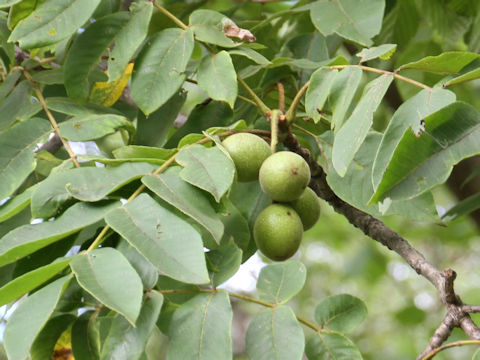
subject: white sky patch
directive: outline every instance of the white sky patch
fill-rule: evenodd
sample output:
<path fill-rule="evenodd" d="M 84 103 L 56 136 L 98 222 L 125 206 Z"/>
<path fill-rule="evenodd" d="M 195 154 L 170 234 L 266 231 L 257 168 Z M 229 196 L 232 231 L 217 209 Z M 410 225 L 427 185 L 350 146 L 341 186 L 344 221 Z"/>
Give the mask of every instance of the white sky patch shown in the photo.
<path fill-rule="evenodd" d="M 258 277 L 260 271 L 263 267 L 267 265 L 260 257 L 256 252 L 255 254 L 243 264 L 240 267 L 236 274 L 232 277 L 225 283 L 218 287 L 223 288 L 229 291 L 236 292 L 251 292 L 255 290 Z"/>
<path fill-rule="evenodd" d="M 410 269 L 406 264 L 396 261 L 392 261 L 388 263 L 388 271 L 389 273 L 395 280 L 400 281 L 406 280 L 409 277 Z"/>
<path fill-rule="evenodd" d="M 435 304 L 435 301 L 431 295 L 425 292 L 422 292 L 415 296 L 414 301 L 416 307 L 422 310 L 428 310 L 432 309 Z"/>

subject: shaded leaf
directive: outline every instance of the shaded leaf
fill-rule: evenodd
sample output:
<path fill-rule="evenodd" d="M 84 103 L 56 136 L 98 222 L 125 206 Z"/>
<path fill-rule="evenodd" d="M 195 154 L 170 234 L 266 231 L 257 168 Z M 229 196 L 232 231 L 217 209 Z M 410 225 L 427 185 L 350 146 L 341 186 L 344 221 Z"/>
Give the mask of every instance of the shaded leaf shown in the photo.
<path fill-rule="evenodd" d="M 51 0 L 44 2 L 31 14 L 16 26 L 9 39 L 10 42 L 19 42 L 20 48 L 25 49 L 38 48 L 56 43 L 70 36 L 89 19 L 101 0 Z"/>
<path fill-rule="evenodd" d="M 320 68 L 313 73 L 310 79 L 310 83 L 307 90 L 305 100 L 305 110 L 308 116 L 310 116 L 316 124 L 321 118 L 320 113 L 329 95 L 331 87 L 338 73 L 338 70 L 331 70 L 328 68 Z"/>
<path fill-rule="evenodd" d="M 385 0 L 368 0 L 358 1 L 336 0 L 332 1 L 328 0 L 320 0 L 310 5 L 310 13 L 311 19 L 316 28 L 325 36 L 335 33 L 347 39 L 358 43 L 367 47 L 372 44 L 371 38 L 380 32 L 385 5 Z"/>
<path fill-rule="evenodd" d="M 59 124 L 60 131 L 62 136 L 63 137 L 71 141 L 87 141 L 101 138 L 109 134 L 113 134 L 117 129 L 124 128 L 133 133 L 134 127 L 132 123 L 122 116 L 111 114 L 104 114 L 100 115 L 94 114 L 86 114 L 84 115 L 77 115 L 70 119 Z"/>
<path fill-rule="evenodd" d="M 68 96 L 80 102 L 86 102 L 89 96 L 90 87 L 89 80 L 89 76 L 99 62 L 101 57 L 110 44 L 116 39 L 116 37 L 129 19 L 130 15 L 126 12 L 118 12 L 106 16 L 89 25 L 84 32 L 79 35 L 73 43 L 67 55 L 64 65 L 64 74 L 65 86 Z M 60 2 L 66 0 L 56 0 Z M 79 2 L 79 0 L 69 0 Z"/>
<path fill-rule="evenodd" d="M 391 160 L 377 189 L 371 200 L 372 203 L 383 200 L 387 197 L 393 199 L 407 199 L 421 194 L 446 181 L 454 164 L 467 157 L 480 153 L 480 143 L 478 139 L 480 135 L 480 114 L 470 105 L 460 102 L 456 102 L 425 118 L 425 130 L 417 136 L 410 128 L 406 130 L 392 156 Z"/>
<path fill-rule="evenodd" d="M 142 145 L 160 147 L 164 146 L 166 143 L 174 122 L 179 115 L 180 110 L 185 102 L 187 95 L 185 91 L 181 91 L 177 94 L 174 94 L 167 102 L 147 117 L 140 110 L 138 113 L 136 130 L 134 139 L 134 143 L 138 145 Z"/>
<path fill-rule="evenodd" d="M 232 21 L 222 14 L 216 11 L 204 9 L 199 9 L 192 12 L 189 18 L 189 23 L 194 33 L 197 40 L 227 48 L 234 47 L 238 45 L 228 37 L 226 35 L 223 30 L 224 28 L 224 24 L 232 22 Z"/>
<path fill-rule="evenodd" d="M 186 360 L 191 359 L 228 359 L 232 358 L 232 342 L 231 331 L 233 314 L 228 295 L 225 291 L 220 290 L 214 293 L 200 293 L 180 306 L 174 313 L 169 330 L 169 336 L 170 340 L 168 350 L 167 359 L 182 359 Z"/>
<path fill-rule="evenodd" d="M 114 157 L 117 159 L 129 159 L 137 161 L 142 161 L 155 163 L 159 164 L 163 163 L 170 158 L 175 155 L 177 149 L 166 149 L 146 146 L 130 145 L 115 149 L 113 152 Z"/>
<path fill-rule="evenodd" d="M 212 285 L 216 287 L 220 285 L 232 277 L 239 269 L 242 259 L 242 252 L 231 237 L 228 241 L 222 241 L 219 248 L 211 251 L 206 254 L 210 270 L 210 277 Z"/>
<path fill-rule="evenodd" d="M 371 132 L 367 136 L 364 142 L 356 154 L 344 177 L 340 177 L 332 168 L 331 159 L 331 146 L 333 142 L 333 137 L 331 133 L 326 133 L 321 136 L 324 153 L 325 153 L 328 160 L 327 182 L 334 192 L 343 200 L 355 207 L 372 215 L 377 218 L 386 215 L 398 214 L 416 221 L 438 221 L 439 219 L 432 194 L 428 192 L 412 199 L 392 202 L 379 207 L 378 205 L 368 205 L 369 200 L 375 191 L 371 180 L 372 174 L 373 159 L 372 154 L 377 152 L 382 137 L 380 133 Z"/>
<path fill-rule="evenodd" d="M 145 176 L 141 179 L 143 183 L 158 196 L 194 220 L 207 230 L 213 237 L 218 245 L 223 235 L 224 227 L 208 200 L 202 192 L 202 191 L 185 182 L 180 178 L 179 174 L 181 170 L 179 167 L 171 167 L 166 171 L 158 175 Z"/>
<path fill-rule="evenodd" d="M 436 72 L 444 74 L 453 74 L 457 73 L 468 64 L 480 57 L 480 54 L 463 51 L 452 51 L 443 53 L 437 56 L 429 56 L 417 61 L 400 66 L 399 70 L 408 69 L 414 69 L 423 71 Z"/>
<path fill-rule="evenodd" d="M 363 301 L 358 298 L 348 294 L 340 294 L 327 297 L 318 304 L 315 310 L 315 319 L 322 328 L 326 328 L 344 333 L 348 332 L 356 328 L 367 316 L 367 309 Z"/>
<path fill-rule="evenodd" d="M 53 68 L 55 69 L 39 71 L 31 76 L 36 83 L 49 85 L 58 84 L 63 84 L 64 79 L 63 70 L 62 68 Z"/>
<path fill-rule="evenodd" d="M 106 221 L 115 231 L 119 233 L 161 272 L 166 275 L 184 282 L 195 283 L 208 283 L 208 276 L 205 261 L 202 241 L 200 235 L 190 224 L 163 208 L 147 195 L 143 194 L 130 202 L 107 215 Z"/>
<path fill-rule="evenodd" d="M 294 260 L 289 260 L 281 263 L 270 264 L 262 268 L 257 283 L 257 288 L 261 299 L 274 304 L 285 303 L 299 292 L 300 292 L 304 285 L 306 280 L 306 268 L 301 262 Z"/>
<path fill-rule="evenodd" d="M 137 320 L 134 326 L 118 314 L 113 320 L 108 334 L 102 347 L 101 359 L 109 360 L 110 359 L 121 360 L 123 359 L 128 360 L 139 359 L 154 328 L 163 303 L 163 297 L 161 293 L 154 291 L 150 291 L 143 304 Z"/>
<path fill-rule="evenodd" d="M 462 75 L 456 77 L 447 81 L 443 86 L 446 87 L 466 82 L 480 78 L 480 67 L 476 69 L 468 72 Z"/>
<path fill-rule="evenodd" d="M 30 83 L 26 80 L 19 83 L 7 97 L 0 104 L 0 112 L 2 115 L 0 119 L 0 131 L 5 130 L 6 129 L 17 121 L 26 120 L 37 113 L 42 109 L 41 104 L 31 96 L 32 88 Z"/>
<path fill-rule="evenodd" d="M 207 191 L 212 194 L 218 203 L 221 198 L 229 189 L 233 182 L 235 174 L 235 167 L 231 158 L 224 154 L 224 152 L 217 147 L 208 148 L 197 144 L 182 149 L 175 158 L 176 162 L 183 166 L 180 177 L 191 184 Z"/>
<path fill-rule="evenodd" d="M 68 209 L 59 217 L 53 221 L 49 221 L 37 224 L 29 224 L 18 227 L 10 232 L 0 239 L 0 266 L 13 262 L 44 247 L 79 231 L 85 227 L 95 223 L 102 219 L 108 211 L 112 210 L 121 204 L 118 202 L 109 202 L 101 204 L 94 204 L 78 203 L 72 206 Z"/>
<path fill-rule="evenodd" d="M 32 345 L 30 353 L 32 360 L 42 360 L 49 359 L 58 360 L 58 358 L 54 356 L 54 351 L 59 351 L 55 349 L 57 342 L 61 339 L 62 334 L 69 331 L 69 327 L 75 320 L 77 316 L 70 314 L 62 314 L 52 318 L 48 321 L 35 339 L 34 343 Z M 71 344 L 69 344 L 70 349 L 62 348 L 64 354 L 68 354 L 68 350 L 71 350 Z M 66 360 L 71 360 L 67 358 Z M 57 352 L 58 355 L 60 352 Z"/>
<path fill-rule="evenodd" d="M 150 114 L 168 101 L 179 89 L 183 83 L 186 77 L 184 73 L 188 62 L 192 53 L 194 45 L 192 30 L 171 29 L 164 30 L 151 38 L 143 48 L 135 63 L 135 68 L 132 81 L 131 91 L 134 101 L 145 114 Z"/>
<path fill-rule="evenodd" d="M 73 276 L 69 275 L 56 280 L 30 296 L 20 303 L 16 310 L 10 317 L 5 329 L 4 338 L 4 344 L 9 359 L 26 359 L 35 338 L 43 327 L 54 310 L 57 303 L 72 277 Z"/>
<path fill-rule="evenodd" d="M 198 84 L 213 100 L 226 101 L 233 109 L 237 95 L 238 89 L 236 73 L 231 59 L 229 53 L 225 51 L 221 51 L 218 53 L 204 58 L 199 67 L 198 72 Z"/>
<path fill-rule="evenodd" d="M 332 127 L 336 130 L 340 129 L 343 124 L 344 120 L 359 84 L 362 76 L 362 70 L 357 67 L 350 66 L 339 72 L 331 86 L 329 100 L 333 114 L 332 121 Z M 344 85 L 348 83 L 348 87 Z"/>
<path fill-rule="evenodd" d="M 157 282 L 159 275 L 157 268 L 150 263 L 143 255 L 126 241 L 123 239 L 121 239 L 119 245 L 115 248 L 123 254 L 134 268 L 139 275 L 142 281 L 144 288 L 149 289 L 153 288 Z"/>
<path fill-rule="evenodd" d="M 121 112 L 113 108 L 110 108 L 95 104 L 87 104 L 81 105 L 77 103 L 73 100 L 69 98 L 65 97 L 50 97 L 45 100 L 49 109 L 58 112 L 69 115 L 80 115 L 84 116 L 88 114 L 114 114 L 124 116 Z"/>
<path fill-rule="evenodd" d="M 3 199 L 11 195 L 23 182 L 34 169 L 36 164 L 34 151 L 38 143 L 44 142 L 52 131 L 51 126 L 46 120 L 34 118 L 18 123 L 0 135 L 0 144 L 2 144 L 2 149 L 0 152 L 0 199 Z"/>
<path fill-rule="evenodd" d="M 457 218 L 470 213 L 480 208 L 480 193 L 477 193 L 468 197 L 464 199 L 454 206 L 447 211 L 441 218 L 445 221 L 451 221 Z"/>
<path fill-rule="evenodd" d="M 249 325 L 246 336 L 246 346 L 249 359 L 254 360 L 298 360 L 302 359 L 305 343 L 304 334 L 291 308 L 285 305 L 281 305 L 274 308 L 269 308 L 256 314 Z"/>
<path fill-rule="evenodd" d="M 92 329 L 98 313 L 91 311 L 85 311 L 74 323 L 71 332 L 72 350 L 75 360 L 95 360 L 99 359 L 99 345 L 96 336 L 97 335 Z"/>
<path fill-rule="evenodd" d="M 151 2 L 144 2 L 130 17 L 116 36 L 114 49 L 110 51 L 108 61 L 108 70 L 109 82 L 115 81 L 121 77 L 128 63 L 142 43 L 147 35 L 148 27 L 152 13 L 153 5 Z"/>
<path fill-rule="evenodd" d="M 237 55 L 246 57 L 251 60 L 260 65 L 267 65 L 271 63 L 268 59 L 258 52 L 250 48 L 246 47 L 239 47 L 232 50 L 227 51 L 231 55 Z"/>
<path fill-rule="evenodd" d="M 442 108 L 455 101 L 455 94 L 447 90 L 437 89 L 433 89 L 431 92 L 425 89 L 403 103 L 394 114 L 384 134 L 376 155 L 372 171 L 372 182 L 376 190 L 385 170 L 392 157 L 395 150 L 405 130 L 411 127 L 417 132 L 421 125 L 421 120 Z"/>
<path fill-rule="evenodd" d="M 373 114 L 379 105 L 389 86 L 393 80 L 393 76 L 389 75 L 383 75 L 371 81 L 366 87 L 361 99 L 350 117 L 346 121 L 336 134 L 334 141 L 332 152 L 332 162 L 337 173 L 343 177 L 346 173 L 349 165 L 353 159 L 356 153 L 365 139 L 373 122 Z"/>
<path fill-rule="evenodd" d="M 115 167 L 98 168 L 94 167 L 75 168 L 66 171 L 53 174 L 38 185 L 33 194 L 31 206 L 33 216 L 42 218 L 46 218 L 55 215 L 62 205 L 64 203 L 71 198 L 75 198 L 82 201 L 97 201 L 103 199 L 110 193 L 122 187 L 130 182 L 154 171 L 156 167 L 152 164 L 142 163 L 126 163 Z"/>
<path fill-rule="evenodd" d="M 33 185 L 25 190 L 23 193 L 19 194 L 12 198 L 4 204 L 0 206 L 0 223 L 16 215 L 17 214 L 30 204 L 33 191 L 36 187 L 36 185 Z"/>
<path fill-rule="evenodd" d="M 71 261 L 70 266 L 75 275 L 77 280 L 81 287 L 102 303 L 113 310 L 121 314 L 133 325 L 134 325 L 140 311 L 142 299 L 142 292 L 143 288 L 141 280 L 136 272 L 125 257 L 118 251 L 109 247 L 105 247 L 97 249 L 78 255 Z"/>
<path fill-rule="evenodd" d="M 2 287 L 0 289 L 0 305 L 8 304 L 47 281 L 68 266 L 71 259 L 60 258 L 52 263 L 38 268 L 20 276 L 14 279 Z"/>
<path fill-rule="evenodd" d="M 329 359 L 342 360 L 363 360 L 362 356 L 358 348 L 352 343 L 350 339 L 339 333 L 328 333 L 317 333 L 308 340 L 305 351 L 309 360 L 325 360 Z"/>
<path fill-rule="evenodd" d="M 377 47 L 373 47 L 366 49 L 364 49 L 355 55 L 361 59 L 360 62 L 365 62 L 377 58 L 384 60 L 388 60 L 393 54 L 396 50 L 397 44 L 383 44 Z"/>

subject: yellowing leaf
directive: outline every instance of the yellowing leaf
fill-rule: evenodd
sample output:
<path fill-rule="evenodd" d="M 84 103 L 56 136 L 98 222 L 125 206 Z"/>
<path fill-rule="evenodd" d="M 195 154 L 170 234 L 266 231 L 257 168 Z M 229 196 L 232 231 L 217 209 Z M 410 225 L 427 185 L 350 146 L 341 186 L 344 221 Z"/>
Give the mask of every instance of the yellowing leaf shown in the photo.
<path fill-rule="evenodd" d="M 129 63 L 125 69 L 122 75 L 118 80 L 111 82 L 96 82 L 93 87 L 90 97 L 90 102 L 108 107 L 113 105 L 118 99 L 121 95 L 124 89 L 127 85 L 129 81 L 132 74 L 133 67 L 133 63 Z"/>
<path fill-rule="evenodd" d="M 72 325 L 71 325 L 63 332 L 55 345 L 52 360 L 75 360 L 72 352 L 71 335 Z"/>

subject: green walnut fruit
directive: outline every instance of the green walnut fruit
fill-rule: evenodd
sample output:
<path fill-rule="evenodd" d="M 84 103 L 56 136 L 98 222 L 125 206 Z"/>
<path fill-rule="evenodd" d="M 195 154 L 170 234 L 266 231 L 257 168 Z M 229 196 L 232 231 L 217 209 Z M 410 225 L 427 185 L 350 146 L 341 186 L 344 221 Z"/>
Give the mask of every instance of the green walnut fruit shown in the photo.
<path fill-rule="evenodd" d="M 319 199 L 313 190 L 309 187 L 307 187 L 300 197 L 296 200 L 290 203 L 290 205 L 297 213 L 300 217 L 302 221 L 304 230 L 307 230 L 313 227 L 318 220 L 321 212 Z"/>
<path fill-rule="evenodd" d="M 295 153 L 287 151 L 281 151 L 272 155 L 265 160 L 260 169 L 259 175 L 259 179 L 262 190 L 274 201 L 285 202 L 293 201 L 299 198 L 307 186 L 310 180 L 310 170 L 308 165 L 302 157 Z"/>
<path fill-rule="evenodd" d="M 104 153 L 111 157 L 112 157 L 112 153 L 115 149 L 119 148 L 128 144 L 129 136 L 128 130 L 121 129 L 112 134 L 109 134 L 99 139 L 95 140 L 95 142 L 100 150 Z"/>
<path fill-rule="evenodd" d="M 277 261 L 285 260 L 293 256 L 300 246 L 303 234 L 303 226 L 299 215 L 289 206 L 281 204 L 272 204 L 265 208 L 258 216 L 254 225 L 254 239 L 258 249 L 266 256 L 271 259 Z"/>
<path fill-rule="evenodd" d="M 271 154 L 271 150 L 268 144 L 261 138 L 259 136 L 248 133 L 237 133 L 226 138 L 222 143 L 230 155 L 234 162 L 236 168 L 238 181 L 243 182 L 250 182 L 258 179 L 259 170 L 262 164 Z"/>

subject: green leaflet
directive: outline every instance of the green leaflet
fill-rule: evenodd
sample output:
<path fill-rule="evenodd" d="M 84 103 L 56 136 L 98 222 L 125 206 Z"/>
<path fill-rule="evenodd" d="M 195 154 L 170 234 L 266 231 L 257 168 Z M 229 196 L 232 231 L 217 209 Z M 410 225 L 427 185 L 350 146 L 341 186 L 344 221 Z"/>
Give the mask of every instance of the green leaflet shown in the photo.
<path fill-rule="evenodd" d="M 52 0 L 44 2 L 31 14 L 16 26 L 9 39 L 10 42 L 18 41 L 21 48 L 26 49 L 36 48 L 54 44 L 70 36 L 89 19 L 100 2 L 100 0 Z"/>

